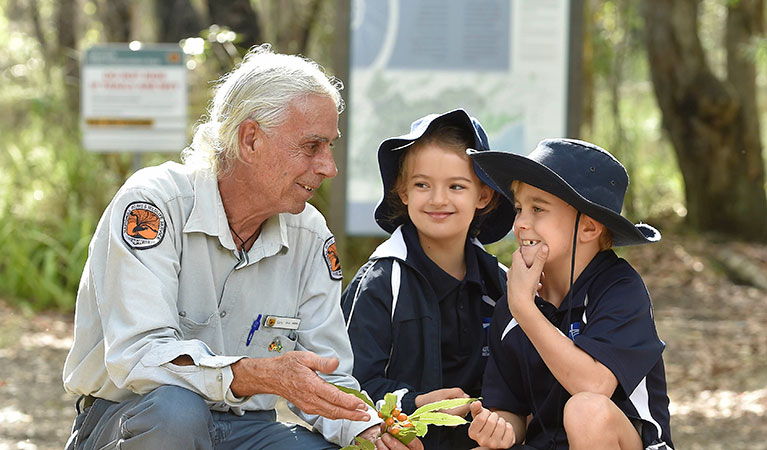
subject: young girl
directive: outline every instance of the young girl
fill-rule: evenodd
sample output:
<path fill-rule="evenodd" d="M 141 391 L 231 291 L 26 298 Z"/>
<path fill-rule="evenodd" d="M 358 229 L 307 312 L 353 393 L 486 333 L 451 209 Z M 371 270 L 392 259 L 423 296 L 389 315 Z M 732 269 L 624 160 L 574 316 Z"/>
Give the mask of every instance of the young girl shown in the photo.
<path fill-rule="evenodd" d="M 373 400 L 381 400 L 388 391 L 397 394 L 402 412 L 410 413 L 424 404 L 444 399 L 479 396 L 484 369 L 488 354 L 486 331 L 496 302 L 505 295 L 505 273 L 495 257 L 485 252 L 481 245 L 496 241 L 505 236 L 511 227 L 512 205 L 482 180 L 489 180 L 468 158 L 465 149 L 488 150 L 487 137 L 480 124 L 462 109 L 440 114 L 433 114 L 414 121 L 409 134 L 384 140 L 377 151 L 385 194 L 375 210 L 376 222 L 392 237 L 378 247 L 357 273 L 342 295 L 342 305 L 354 353 L 354 375 Z M 425 449 L 467 449 L 477 446 L 468 436 L 468 426 L 454 428 L 432 427 L 423 441 Z M 469 411 L 468 406 L 448 412 L 464 417 Z"/>

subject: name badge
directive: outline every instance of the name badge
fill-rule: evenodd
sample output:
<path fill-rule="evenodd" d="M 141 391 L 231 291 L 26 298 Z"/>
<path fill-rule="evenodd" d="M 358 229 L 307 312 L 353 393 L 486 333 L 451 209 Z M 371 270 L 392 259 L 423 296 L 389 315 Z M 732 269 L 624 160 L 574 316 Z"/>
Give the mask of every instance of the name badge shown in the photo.
<path fill-rule="evenodd" d="M 301 321 L 301 319 L 293 318 L 289 317 L 267 316 L 264 323 L 264 326 L 273 328 L 294 330 L 298 329 Z"/>

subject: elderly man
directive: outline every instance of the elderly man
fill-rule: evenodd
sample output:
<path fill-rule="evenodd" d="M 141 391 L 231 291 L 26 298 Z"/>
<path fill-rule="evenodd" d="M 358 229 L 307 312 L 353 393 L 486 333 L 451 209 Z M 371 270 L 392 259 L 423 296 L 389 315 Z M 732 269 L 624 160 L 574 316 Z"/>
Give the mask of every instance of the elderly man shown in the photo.
<path fill-rule="evenodd" d="M 389 434 L 377 440 L 379 418 L 358 399 L 337 389 L 328 382 L 359 388 L 352 375 L 352 354 L 339 303 L 342 276 L 332 235 L 318 211 L 306 203 L 324 179 L 337 175 L 330 146 L 338 136 L 338 115 L 343 108 L 339 82 L 328 78 L 316 63 L 296 56 L 277 54 L 264 45 L 251 51 L 240 66 L 221 80 L 209 110 L 209 121 L 199 126 L 191 147 L 184 152 L 184 166 L 171 162 L 137 172 L 119 190 L 101 218 L 92 241 L 77 297 L 74 343 L 63 370 L 65 389 L 80 396 L 77 416 L 67 448 L 176 449 L 328 449 L 349 444 L 357 435 L 376 441 L 377 448 L 406 449 Z M 278 395 L 290 401 L 293 411 L 313 426 L 314 431 L 276 421 L 275 406 Z M 409 448 L 423 448 L 417 439 Z"/>

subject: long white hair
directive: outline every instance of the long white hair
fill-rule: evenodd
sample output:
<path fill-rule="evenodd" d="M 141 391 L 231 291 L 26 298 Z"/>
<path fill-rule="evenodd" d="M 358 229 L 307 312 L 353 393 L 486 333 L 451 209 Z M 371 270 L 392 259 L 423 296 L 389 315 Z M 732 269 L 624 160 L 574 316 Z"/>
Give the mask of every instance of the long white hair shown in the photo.
<path fill-rule="evenodd" d="M 251 49 L 236 68 L 218 80 L 213 97 L 208 108 L 207 121 L 199 123 L 196 128 L 192 144 L 181 153 L 184 164 L 211 168 L 216 175 L 221 175 L 231 168 L 231 163 L 239 157 L 238 132 L 240 124 L 247 119 L 253 119 L 267 133 L 283 124 L 286 119 L 288 106 L 294 100 L 311 94 L 330 97 L 335 103 L 339 114 L 345 108 L 340 92 L 343 87 L 342 81 L 327 75 L 322 67 L 312 60 L 300 56 L 274 53 L 269 44 L 262 44 Z"/>

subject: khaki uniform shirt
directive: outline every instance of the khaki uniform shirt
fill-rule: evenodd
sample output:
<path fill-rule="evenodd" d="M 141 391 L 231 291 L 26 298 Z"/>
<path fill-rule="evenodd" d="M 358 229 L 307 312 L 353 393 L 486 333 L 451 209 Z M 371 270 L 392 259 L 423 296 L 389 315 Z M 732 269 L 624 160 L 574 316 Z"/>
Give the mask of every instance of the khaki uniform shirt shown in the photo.
<path fill-rule="evenodd" d="M 335 373 L 321 376 L 328 381 L 360 389 L 352 375 L 353 358 L 340 307 L 340 266 L 334 256 L 333 238 L 321 214 L 309 204 L 300 215 L 282 214 L 268 219 L 247 255 L 240 255 L 231 235 L 215 176 L 206 170 L 197 170 L 175 163 L 166 163 L 160 166 L 141 170 L 127 181 L 107 208 L 96 229 L 78 291 L 75 318 L 74 342 L 64 365 L 64 386 L 69 393 L 93 396 L 119 402 L 145 394 L 162 385 L 178 385 L 200 394 L 214 410 L 242 413 L 252 410 L 273 410 L 278 397 L 264 394 L 239 399 L 229 390 L 233 377 L 230 365 L 243 357 L 274 357 L 293 350 L 308 350 L 324 357 L 339 357 L 340 363 Z M 369 423 L 327 419 L 305 414 L 292 407 L 296 413 L 323 434 L 325 438 L 344 447 L 354 436 L 379 421 L 373 412 Z M 181 355 L 190 355 L 196 365 L 179 366 L 169 362 Z M 270 316 L 277 319 L 270 328 L 266 318 Z"/>

